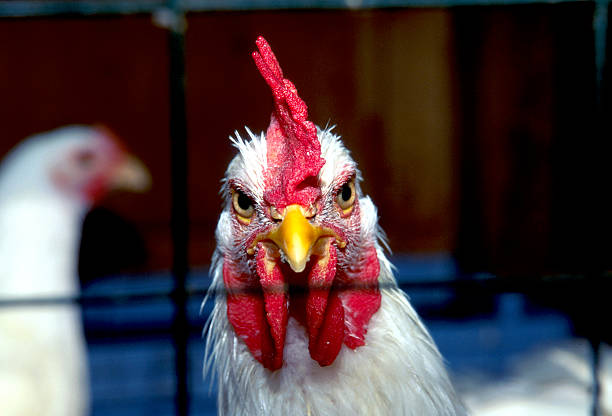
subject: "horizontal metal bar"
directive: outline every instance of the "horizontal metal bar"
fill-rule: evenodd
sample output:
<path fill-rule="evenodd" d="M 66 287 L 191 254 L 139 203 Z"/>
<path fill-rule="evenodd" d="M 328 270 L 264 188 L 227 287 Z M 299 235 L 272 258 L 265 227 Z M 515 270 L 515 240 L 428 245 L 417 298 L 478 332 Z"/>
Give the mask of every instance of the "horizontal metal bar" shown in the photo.
<path fill-rule="evenodd" d="M 519 276 L 501 277 L 488 274 L 467 278 L 448 277 L 435 280 L 419 279 L 403 280 L 400 275 L 398 286 L 404 290 L 441 290 L 439 289 L 477 291 L 495 294 L 506 293 L 535 293 L 544 290 L 551 291 L 551 296 L 555 297 L 553 290 L 574 288 L 583 290 L 591 286 L 612 285 L 612 273 L 607 272 L 600 275 L 590 276 L 566 274 L 543 276 Z M 45 306 L 57 304 L 69 304 L 73 303 L 99 306 L 137 302 L 172 299 L 173 290 L 159 290 L 127 292 L 102 295 L 91 295 L 47 297 L 19 298 L 0 298 L 0 307 L 39 306 Z M 223 295 L 228 292 L 224 289 L 220 289 L 215 291 L 203 286 L 187 286 L 186 291 L 187 297 L 211 295 Z M 362 289 L 371 289 L 377 286 L 353 285 L 346 285 L 339 290 Z M 378 285 L 379 290 L 394 289 L 395 285 Z M 308 291 L 306 286 L 300 289 Z M 299 287 L 291 290 L 300 291 Z"/>
<path fill-rule="evenodd" d="M 242 11 L 296 9 L 342 9 L 351 10 L 381 8 L 409 8 L 469 6 L 512 5 L 523 4 L 552 4 L 563 3 L 592 2 L 596 0 L 294 0 L 263 0 L 259 1 L 247 0 L 184 0 L 179 2 L 178 8 L 184 12 L 231 11 Z M 101 15 L 150 14 L 164 8 L 165 2 L 161 0 L 125 0 L 109 1 L 94 0 L 72 1 L 17 0 L 13 1 L 1 0 L 0 5 L 0 17 L 35 17 L 61 15 L 71 15 L 90 16 Z"/>
<path fill-rule="evenodd" d="M 308 9 L 346 9 L 351 10 L 385 8 L 433 8 L 461 6 L 513 5 L 518 4 L 548 4 L 585 2 L 591 2 L 595 0 L 294 0 L 265 0 L 261 1 L 245 0 L 183 0 L 182 4 L 185 11 L 241 10 Z"/>
<path fill-rule="evenodd" d="M 63 15 L 81 15 L 85 16 L 92 15 L 112 15 L 152 13 L 156 10 L 161 9 L 164 5 L 164 1 L 160 0 L 126 1 L 94 1 L 96 0 L 77 1 L 15 0 L 17 1 L 0 1 L 0 17 L 29 17 Z"/>

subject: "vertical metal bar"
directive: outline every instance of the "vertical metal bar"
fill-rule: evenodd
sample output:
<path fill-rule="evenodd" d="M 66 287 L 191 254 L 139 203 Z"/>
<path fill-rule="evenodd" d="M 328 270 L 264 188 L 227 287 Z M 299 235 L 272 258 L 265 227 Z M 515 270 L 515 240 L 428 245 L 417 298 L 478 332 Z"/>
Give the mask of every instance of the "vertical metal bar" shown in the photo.
<path fill-rule="evenodd" d="M 187 416 L 189 411 L 187 348 L 189 332 L 187 316 L 187 303 L 186 280 L 188 272 L 188 227 L 189 223 L 188 200 L 188 174 L 187 127 L 185 93 L 184 19 L 178 0 L 168 0 L 167 4 L 169 16 L 168 33 L 170 117 L 172 194 L 172 214 L 171 223 L 172 227 L 173 259 L 172 269 L 174 277 L 174 288 L 172 296 L 175 308 L 173 322 L 173 341 L 175 349 L 176 394 L 175 399 L 176 416 Z"/>
<path fill-rule="evenodd" d="M 592 354 L 591 355 L 592 359 L 591 363 L 592 375 L 592 397 L 591 416 L 601 416 L 601 411 L 599 403 L 601 390 L 600 380 L 599 376 L 600 360 L 600 342 L 597 338 L 592 336 L 589 340 L 589 345 L 590 345 Z"/>
<path fill-rule="evenodd" d="M 597 106 L 599 122 L 603 116 L 604 105 L 603 94 L 604 71 L 606 63 L 607 33 L 608 23 L 608 0 L 596 0 L 593 21 L 595 49 L 595 57 Z"/>
<path fill-rule="evenodd" d="M 609 0 L 596 0 L 593 21 L 595 55 L 596 85 L 596 127 L 595 134 L 598 135 L 597 139 L 607 140 L 606 135 L 606 112 L 604 76 L 606 65 L 607 39 L 608 31 L 608 4 Z M 592 395 L 591 416 L 601 416 L 600 400 L 601 384 L 599 375 L 600 369 L 600 346 L 601 342 L 600 334 L 596 326 L 589 335 L 589 344 L 591 348 L 592 388 Z M 592 320 L 598 320 L 599 316 L 592 316 Z M 598 286 L 596 283 L 593 290 L 598 290 Z M 598 311 L 598 306 L 593 310 Z"/>

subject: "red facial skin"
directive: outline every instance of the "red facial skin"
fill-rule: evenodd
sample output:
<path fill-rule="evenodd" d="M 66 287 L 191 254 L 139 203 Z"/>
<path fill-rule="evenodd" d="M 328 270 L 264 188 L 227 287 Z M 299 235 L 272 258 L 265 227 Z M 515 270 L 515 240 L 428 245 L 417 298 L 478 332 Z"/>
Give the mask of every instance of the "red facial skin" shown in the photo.
<path fill-rule="evenodd" d="M 256 214 L 247 222 L 238 220 L 233 209 L 232 230 L 237 249 L 224 255 L 223 278 L 228 291 L 227 302 L 228 318 L 236 333 L 246 344 L 254 358 L 266 368 L 273 371 L 282 367 L 286 330 L 289 317 L 293 317 L 304 327 L 309 338 L 310 356 L 322 366 L 328 366 L 334 362 L 343 344 L 352 349 L 364 345 L 368 322 L 380 305 L 380 293 L 378 287 L 379 266 L 374 241 L 363 241 L 360 228 L 360 215 L 358 194 L 351 212 L 345 213 L 334 201 L 340 188 L 356 174 L 352 169 L 337 176 L 333 192 L 323 195 L 318 182 L 318 174 L 325 162 L 321 157 L 321 150 L 315 127 L 307 118 L 307 109 L 291 82 L 285 79 L 275 57 L 266 41 L 260 37 L 257 41 L 259 52 L 253 54 L 257 67 L 274 94 L 275 108 L 266 136 L 268 169 L 263 173 L 266 186 L 262 206 L 256 207 Z M 327 236 L 318 239 L 305 270 L 296 274 L 281 258 L 279 250 L 272 242 L 259 237 L 278 225 L 270 216 L 270 208 L 280 209 L 294 204 L 307 208 L 317 206 L 319 214 L 310 219 L 311 224 L 334 231 L 345 245 L 340 249 L 336 238 Z M 246 189 L 230 179 L 227 186 L 237 189 Z"/>
<path fill-rule="evenodd" d="M 52 168 L 51 175 L 53 181 L 59 189 L 70 194 L 75 195 L 91 204 L 96 203 L 107 194 L 114 175 L 117 168 L 124 160 L 126 152 L 122 142 L 106 127 L 100 126 L 95 129 L 96 137 L 94 142 L 67 155 L 65 159 Z"/>
<path fill-rule="evenodd" d="M 109 184 L 114 173 L 117 168 L 123 161 L 127 152 L 123 143 L 110 129 L 105 126 L 97 126 L 96 129 L 99 132 L 101 140 L 99 162 L 100 164 L 94 173 L 93 171 L 83 190 L 88 199 L 93 203 L 98 201 L 109 192 Z"/>
<path fill-rule="evenodd" d="M 227 253 L 224 260 L 223 275 L 225 285 L 228 289 L 227 306 L 228 318 L 238 336 L 243 340 L 255 358 L 272 371 L 282 367 L 284 343 L 288 318 L 293 317 L 304 327 L 309 338 L 310 356 L 322 366 L 333 364 L 343 344 L 352 349 L 362 346 L 366 341 L 367 326 L 372 316 L 380 307 L 380 294 L 378 286 L 379 263 L 373 242 L 362 241 L 359 228 L 360 216 L 358 201 L 356 201 L 352 213 L 343 217 L 339 208 L 332 211 L 330 217 L 314 217 L 313 222 L 322 227 L 347 230 L 343 237 L 347 243 L 346 248 L 338 248 L 334 238 L 324 237 L 319 240 L 317 253 L 313 253 L 305 270 L 301 273 L 294 273 L 289 266 L 281 261 L 274 243 L 265 240 L 258 242 L 253 255 L 246 255 L 247 262 L 246 267 Z M 249 241 L 254 241 L 256 236 L 269 229 L 270 218 L 257 214 L 249 225 L 236 220 L 231 224 L 242 251 L 246 253 Z"/>
<path fill-rule="evenodd" d="M 375 247 L 371 246 L 364 249 L 362 260 L 359 265 L 360 270 L 351 278 L 347 278 L 345 274 L 340 280 L 345 288 L 339 295 L 348 312 L 345 318 L 346 326 L 352 329 L 347 331 L 344 341 L 348 347 L 354 349 L 365 344 L 365 336 L 367 332 L 367 326 L 372 315 L 379 309 L 381 301 L 380 293 L 378 287 L 378 276 L 380 271 L 380 267 Z"/>

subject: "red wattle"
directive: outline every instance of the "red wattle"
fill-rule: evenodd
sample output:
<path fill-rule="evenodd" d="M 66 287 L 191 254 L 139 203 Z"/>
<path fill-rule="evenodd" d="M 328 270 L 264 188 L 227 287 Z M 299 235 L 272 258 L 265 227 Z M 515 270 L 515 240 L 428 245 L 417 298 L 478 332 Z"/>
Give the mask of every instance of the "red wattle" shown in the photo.
<path fill-rule="evenodd" d="M 311 357 L 322 366 L 332 365 L 340 351 L 345 335 L 345 315 L 344 308 L 337 292 L 333 291 L 330 295 L 322 324 L 319 329 L 317 337 L 310 337 L 309 342 L 309 349 Z"/>
<path fill-rule="evenodd" d="M 335 294 L 330 295 L 336 271 L 337 251 L 330 238 L 326 248 L 326 255 L 318 257 L 309 274 L 308 279 L 309 289 L 306 304 L 306 322 L 309 338 L 309 348 L 311 357 L 323 365 L 328 365 L 332 363 L 339 352 L 344 336 L 344 313 L 341 303 Z"/>
<path fill-rule="evenodd" d="M 257 272 L 263 292 L 266 314 L 266 319 L 270 330 L 270 334 L 274 345 L 274 356 L 270 366 L 265 366 L 272 370 L 276 370 L 282 366 L 283 358 L 283 352 L 288 319 L 287 296 L 284 279 L 281 273 L 280 268 L 277 262 L 266 259 L 267 252 L 262 243 L 259 243 L 256 261 L 257 267 Z"/>
<path fill-rule="evenodd" d="M 223 280 L 228 291 L 227 300 L 227 311 L 228 319 L 238 337 L 243 340 L 253 356 L 267 368 L 275 369 L 280 367 L 274 368 L 278 361 L 275 356 L 275 348 L 267 320 L 264 302 L 258 280 L 249 274 L 243 274 L 236 271 L 231 261 L 226 258 L 223 265 Z"/>
<path fill-rule="evenodd" d="M 331 245 L 331 238 L 326 248 L 328 255 L 318 258 L 311 270 L 308 277 L 308 286 L 309 290 L 306 305 L 306 309 L 307 325 L 310 338 L 317 337 L 319 328 L 322 324 L 330 290 L 331 290 L 336 272 L 337 253 L 335 246 Z"/>
<path fill-rule="evenodd" d="M 283 268 L 278 257 L 272 257 L 272 253 L 263 243 L 259 243 L 256 257 L 257 273 L 253 275 L 237 272 L 231 260 L 226 257 L 223 268 L 223 279 L 228 290 L 227 305 L 228 318 L 236 333 L 245 343 L 254 357 L 272 372 L 282 367 L 284 346 L 290 305 L 292 316 L 305 327 L 308 335 L 310 356 L 322 366 L 330 365 L 335 361 L 343 343 L 353 349 L 365 344 L 368 322 L 380 306 L 381 298 L 377 280 L 380 269 L 375 247 L 370 247 L 356 267 L 357 271 L 339 278 L 337 274 L 337 249 L 330 238 L 322 255 L 312 255 L 312 266 L 307 275 L 293 274 L 287 266 Z M 307 277 L 307 292 L 292 293 L 289 300 L 288 284 L 304 284 Z"/>

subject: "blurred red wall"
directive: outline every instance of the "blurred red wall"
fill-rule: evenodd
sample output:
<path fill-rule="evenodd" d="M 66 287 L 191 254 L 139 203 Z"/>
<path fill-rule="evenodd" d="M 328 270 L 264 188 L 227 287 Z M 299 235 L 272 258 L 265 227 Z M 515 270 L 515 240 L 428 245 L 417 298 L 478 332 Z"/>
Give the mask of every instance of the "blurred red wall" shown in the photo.
<path fill-rule="evenodd" d="M 186 39 L 187 101 L 189 143 L 190 257 L 193 266 L 207 265 L 214 247 L 214 230 L 220 209 L 219 182 L 234 152 L 227 137 L 237 130 L 244 135 L 244 125 L 256 132 L 266 129 L 273 102 L 250 57 L 257 35 L 266 36 L 287 74 L 309 106 L 310 118 L 320 126 L 335 125 L 363 171 L 365 191 L 373 197 L 394 252 L 454 251 L 467 269 L 522 270 L 564 267 L 562 259 L 576 244 L 560 244 L 569 229 L 569 238 L 587 239 L 580 222 L 568 224 L 573 211 L 580 219 L 588 214 L 576 200 L 597 205 L 596 188 L 584 190 L 580 184 L 593 182 L 598 172 L 580 173 L 577 179 L 564 173 L 563 166 L 574 157 L 575 135 L 594 136 L 585 126 L 593 122 L 593 54 L 591 24 L 592 6 L 577 4 L 516 7 L 361 11 L 295 11 L 206 13 L 188 14 Z M 146 256 L 132 264 L 126 263 L 117 267 L 138 270 L 169 269 L 171 262 L 170 219 L 170 157 L 167 43 L 165 30 L 156 26 L 149 15 L 76 18 L 0 19 L 0 121 L 0 156 L 25 136 L 66 124 L 102 122 L 112 128 L 151 169 L 155 187 L 145 195 L 112 195 L 102 207 L 119 215 L 142 239 Z M 98 227 L 96 251 L 115 246 L 114 228 Z M 577 168 L 588 166 L 603 149 L 590 142 L 590 150 L 578 151 Z M 589 259 L 587 254 L 574 260 L 578 266 Z"/>

